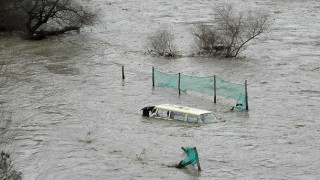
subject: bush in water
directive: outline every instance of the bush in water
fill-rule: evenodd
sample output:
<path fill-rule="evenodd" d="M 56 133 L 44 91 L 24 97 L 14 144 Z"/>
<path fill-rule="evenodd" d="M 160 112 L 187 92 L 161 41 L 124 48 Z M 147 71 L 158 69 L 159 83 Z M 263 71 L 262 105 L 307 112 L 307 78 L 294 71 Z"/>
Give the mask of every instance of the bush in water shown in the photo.
<path fill-rule="evenodd" d="M 199 49 L 199 54 L 203 54 L 216 56 L 217 55 L 227 57 L 237 57 L 240 52 L 244 50 L 245 46 L 248 42 L 256 37 L 265 31 L 269 26 L 269 21 L 270 17 L 268 12 L 260 10 L 243 12 L 244 11 L 236 11 L 231 4 L 225 4 L 216 10 L 217 14 L 215 20 L 215 25 L 204 25 L 202 24 L 198 25 L 193 33 L 196 41 L 196 45 Z"/>
<path fill-rule="evenodd" d="M 148 46 L 150 49 L 149 51 L 154 53 L 159 56 L 172 57 L 176 56 L 177 54 L 174 43 L 173 44 L 174 39 L 174 35 L 165 28 L 161 28 L 163 29 L 159 29 L 154 33 L 155 34 L 148 37 Z"/>

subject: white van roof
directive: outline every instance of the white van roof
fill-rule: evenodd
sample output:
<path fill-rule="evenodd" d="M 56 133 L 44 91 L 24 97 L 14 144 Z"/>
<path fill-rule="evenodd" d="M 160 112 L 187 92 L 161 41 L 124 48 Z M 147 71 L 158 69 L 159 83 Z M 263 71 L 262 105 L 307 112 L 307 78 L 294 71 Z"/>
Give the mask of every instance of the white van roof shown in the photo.
<path fill-rule="evenodd" d="M 203 110 L 195 108 L 188 107 L 179 105 L 166 104 L 163 104 L 155 106 L 156 109 L 160 109 L 173 111 L 187 114 L 198 115 L 210 113 L 214 113 L 211 111 Z"/>

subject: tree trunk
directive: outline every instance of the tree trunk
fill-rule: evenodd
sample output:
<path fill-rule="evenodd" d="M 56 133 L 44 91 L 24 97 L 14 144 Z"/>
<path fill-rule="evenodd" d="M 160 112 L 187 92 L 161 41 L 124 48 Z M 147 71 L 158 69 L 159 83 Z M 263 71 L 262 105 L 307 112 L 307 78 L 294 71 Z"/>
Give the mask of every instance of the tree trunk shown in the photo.
<path fill-rule="evenodd" d="M 81 28 L 77 26 L 70 26 L 59 30 L 45 31 L 42 30 L 34 33 L 29 39 L 34 40 L 41 40 L 47 37 L 48 36 L 59 35 L 69 31 L 78 30 Z"/>
<path fill-rule="evenodd" d="M 27 33 L 30 37 L 31 36 L 35 33 L 32 31 L 31 22 L 32 24 L 32 17 L 29 17 L 32 15 L 30 14 L 27 15 L 29 16 L 27 22 L 26 23 L 26 27 Z"/>

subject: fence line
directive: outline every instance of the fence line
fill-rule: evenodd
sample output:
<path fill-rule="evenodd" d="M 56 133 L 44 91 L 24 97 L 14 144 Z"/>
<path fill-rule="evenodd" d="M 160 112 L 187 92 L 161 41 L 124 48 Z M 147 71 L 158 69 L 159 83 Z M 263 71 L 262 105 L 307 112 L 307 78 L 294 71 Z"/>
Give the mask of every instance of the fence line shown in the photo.
<path fill-rule="evenodd" d="M 246 79 L 244 85 L 229 82 L 218 77 L 216 75 L 212 76 L 202 77 L 192 76 L 186 75 L 182 73 L 173 74 L 162 72 L 152 67 L 152 86 L 165 87 L 171 88 L 178 89 L 179 95 L 181 94 L 181 90 L 183 92 L 189 91 L 188 90 L 202 93 L 212 95 L 214 96 L 214 103 L 216 103 L 216 96 L 219 96 L 227 98 L 236 100 L 236 109 L 241 111 L 250 109 L 248 107 L 247 83 Z"/>

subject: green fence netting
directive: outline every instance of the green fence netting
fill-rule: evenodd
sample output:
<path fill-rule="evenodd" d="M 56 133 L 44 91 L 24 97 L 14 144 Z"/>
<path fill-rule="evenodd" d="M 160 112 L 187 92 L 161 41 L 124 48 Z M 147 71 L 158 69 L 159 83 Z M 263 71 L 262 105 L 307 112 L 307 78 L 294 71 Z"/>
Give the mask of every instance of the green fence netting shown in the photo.
<path fill-rule="evenodd" d="M 181 74 L 180 77 L 180 87 L 181 91 L 185 92 L 188 90 L 196 92 L 198 92 L 206 94 L 214 95 L 214 91 L 213 87 L 214 83 L 214 78 L 212 77 L 198 77 Z"/>
<path fill-rule="evenodd" d="M 245 86 L 243 85 L 232 83 L 224 80 L 218 77 L 216 77 L 216 90 L 217 96 L 223 97 L 236 100 L 237 102 L 236 110 L 246 110 L 246 103 L 245 90 Z"/>
<path fill-rule="evenodd" d="M 240 111 L 246 110 L 246 103 L 245 86 L 243 85 L 232 83 L 224 80 L 216 76 L 216 95 L 218 96 L 236 100 L 237 104 L 236 109 Z M 205 94 L 214 95 L 214 76 L 203 77 L 189 76 L 190 75 L 180 74 L 180 90 L 183 92 L 189 91 L 199 92 Z M 160 87 L 165 87 L 179 89 L 179 73 L 175 74 L 171 74 L 162 72 L 154 68 L 154 85 Z"/>
<path fill-rule="evenodd" d="M 162 72 L 156 69 L 154 69 L 154 78 L 155 86 L 161 87 L 176 88 L 176 89 L 178 88 L 179 74 L 170 74 Z"/>

